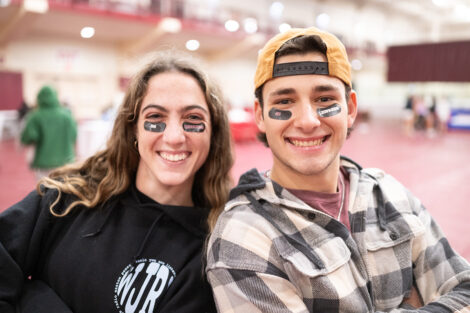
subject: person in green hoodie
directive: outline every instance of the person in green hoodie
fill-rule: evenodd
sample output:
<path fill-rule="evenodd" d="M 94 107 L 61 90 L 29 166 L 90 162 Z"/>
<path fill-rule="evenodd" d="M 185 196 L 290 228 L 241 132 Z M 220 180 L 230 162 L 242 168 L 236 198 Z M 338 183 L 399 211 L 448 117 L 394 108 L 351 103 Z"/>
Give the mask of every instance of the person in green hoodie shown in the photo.
<path fill-rule="evenodd" d="M 47 175 L 52 170 L 75 160 L 75 145 L 77 134 L 77 125 L 70 111 L 61 106 L 57 96 L 57 92 L 50 86 L 47 85 L 41 88 L 37 96 L 37 109 L 31 111 L 26 117 L 26 123 L 21 135 L 21 143 L 35 146 L 35 153 L 31 166 L 35 171 L 37 178 L 39 179 Z"/>

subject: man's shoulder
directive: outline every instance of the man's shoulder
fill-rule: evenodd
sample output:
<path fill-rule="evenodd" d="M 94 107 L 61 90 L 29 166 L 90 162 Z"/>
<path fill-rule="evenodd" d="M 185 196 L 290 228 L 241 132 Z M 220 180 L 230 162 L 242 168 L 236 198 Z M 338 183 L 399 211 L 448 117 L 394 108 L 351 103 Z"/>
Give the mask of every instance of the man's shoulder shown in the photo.
<path fill-rule="evenodd" d="M 371 191 L 374 192 L 376 198 L 379 197 L 386 205 L 387 203 L 389 209 L 392 208 L 401 214 L 406 214 L 410 213 L 416 215 L 422 210 L 420 200 L 412 194 L 410 190 L 392 175 L 379 168 L 367 168 L 361 170 L 361 178 L 363 182 L 370 179 L 375 187 L 372 187 Z M 368 190 L 367 186 L 362 189 L 364 190 Z"/>
<path fill-rule="evenodd" d="M 380 184 L 386 184 L 401 185 L 401 183 L 390 174 L 383 169 L 375 167 L 369 167 L 363 168 L 359 166 L 355 163 L 350 163 L 350 159 L 346 160 L 342 160 L 342 165 L 349 174 L 356 175 L 363 181 L 373 181 Z"/>
<path fill-rule="evenodd" d="M 365 168 L 360 171 L 363 179 L 371 178 L 378 183 L 383 191 L 392 190 L 404 190 L 407 188 L 391 174 L 382 169 L 378 168 Z"/>
<path fill-rule="evenodd" d="M 241 195 L 232 201 L 233 206 L 229 210 L 225 210 L 219 217 L 216 225 L 210 236 L 207 255 L 207 271 L 214 270 L 218 268 L 229 268 L 260 272 L 265 271 L 270 259 L 273 257 L 271 254 L 275 230 L 266 218 L 256 212 L 253 208 L 252 204 Z"/>
<path fill-rule="evenodd" d="M 247 230 L 247 229 L 260 226 L 253 223 L 256 221 L 263 220 L 265 219 L 253 210 L 253 205 L 248 199 L 245 195 L 240 195 L 235 198 L 229 201 L 226 205 L 224 210 L 219 217 L 217 224 L 215 229 L 222 228 L 230 228 Z"/>
<path fill-rule="evenodd" d="M 272 230 L 272 225 L 266 216 L 263 216 L 255 207 L 255 202 L 261 201 L 256 191 L 251 191 L 237 196 L 227 203 L 224 210 L 219 217 L 211 236 L 212 240 L 221 239 L 233 242 L 237 242 L 248 234 L 252 234 L 256 233 L 267 238 Z M 269 210 L 270 205 L 264 201 L 263 207 Z M 252 197 L 251 201 L 248 197 Z"/>

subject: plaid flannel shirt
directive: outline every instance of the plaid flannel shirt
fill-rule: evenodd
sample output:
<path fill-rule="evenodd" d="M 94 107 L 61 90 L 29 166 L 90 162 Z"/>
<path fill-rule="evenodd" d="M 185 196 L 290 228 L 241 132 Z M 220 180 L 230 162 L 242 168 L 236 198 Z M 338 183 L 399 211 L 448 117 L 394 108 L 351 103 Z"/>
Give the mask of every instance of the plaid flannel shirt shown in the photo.
<path fill-rule="evenodd" d="M 348 170 L 350 183 L 349 213 L 351 232 L 337 220 L 309 206 L 269 179 L 252 170 L 242 176 L 239 184 L 232 192 L 232 198 L 221 215 L 210 238 L 207 255 L 207 275 L 213 290 L 219 312 L 377 312 L 381 311 L 410 312 L 413 308 L 402 301 L 409 296 L 413 285 L 417 289 L 425 306 L 418 312 L 470 312 L 470 265 L 466 260 L 454 252 L 438 226 L 420 202 L 392 177 L 376 169 L 362 169 L 349 160 L 342 159 L 342 165 Z"/>

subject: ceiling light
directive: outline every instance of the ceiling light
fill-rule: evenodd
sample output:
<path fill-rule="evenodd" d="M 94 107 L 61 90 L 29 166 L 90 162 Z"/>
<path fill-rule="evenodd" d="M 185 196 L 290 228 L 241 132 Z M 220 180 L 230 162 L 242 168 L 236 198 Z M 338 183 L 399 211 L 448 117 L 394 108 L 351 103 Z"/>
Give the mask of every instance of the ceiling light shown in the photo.
<path fill-rule="evenodd" d="M 351 61 L 351 67 L 355 70 L 361 70 L 363 66 L 362 62 L 358 59 L 355 59 Z"/>
<path fill-rule="evenodd" d="M 200 45 L 199 41 L 194 39 L 190 40 L 189 39 L 186 43 L 186 48 L 191 51 L 195 51 L 199 49 Z"/>
<path fill-rule="evenodd" d="M 95 29 L 92 27 L 83 27 L 80 33 L 82 38 L 89 38 L 93 37 L 95 33 Z"/>
<path fill-rule="evenodd" d="M 238 30 L 239 28 L 239 23 L 237 21 L 233 20 L 227 20 L 225 23 L 225 27 L 227 31 L 232 32 L 234 32 Z"/>
<path fill-rule="evenodd" d="M 273 2 L 270 7 L 269 11 L 272 18 L 280 18 L 282 15 L 284 9 L 284 5 L 280 2 Z"/>
<path fill-rule="evenodd" d="M 27 11 L 39 13 L 45 13 L 48 11 L 49 7 L 48 1 L 46 0 L 25 0 L 23 3 L 23 8 Z"/>
<path fill-rule="evenodd" d="M 292 28 L 290 24 L 286 23 L 282 23 L 279 27 L 279 31 L 282 33 L 286 32 L 287 31 Z"/>
<path fill-rule="evenodd" d="M 244 28 L 245 32 L 252 34 L 252 33 L 256 33 L 256 32 L 258 29 L 257 20 L 253 18 L 246 18 L 243 23 L 244 23 Z"/>
<path fill-rule="evenodd" d="M 318 15 L 316 19 L 316 24 L 318 28 L 325 29 L 328 27 L 330 19 L 330 16 L 326 13 L 322 13 Z"/>
<path fill-rule="evenodd" d="M 177 33 L 181 30 L 182 26 L 181 22 L 179 19 L 170 17 L 165 17 L 167 18 L 162 19 L 161 24 L 160 24 L 163 30 L 170 33 Z"/>

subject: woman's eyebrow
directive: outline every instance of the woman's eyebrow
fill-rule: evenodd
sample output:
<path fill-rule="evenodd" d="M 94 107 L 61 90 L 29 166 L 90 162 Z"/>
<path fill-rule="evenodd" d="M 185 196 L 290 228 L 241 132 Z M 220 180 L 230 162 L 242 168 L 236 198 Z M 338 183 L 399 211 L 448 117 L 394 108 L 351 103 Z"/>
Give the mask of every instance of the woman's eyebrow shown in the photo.
<path fill-rule="evenodd" d="M 184 107 L 179 111 L 182 112 L 186 112 L 192 110 L 197 109 L 201 110 L 207 114 L 208 114 L 208 110 L 201 106 L 202 105 L 192 104 L 194 105 L 189 105 Z M 144 112 L 149 109 L 156 109 L 166 113 L 170 112 L 169 111 L 169 110 L 163 106 L 156 104 L 149 104 L 143 108 L 142 111 L 143 112 Z"/>
<path fill-rule="evenodd" d="M 142 109 L 142 112 L 146 111 L 148 109 L 154 108 L 160 110 L 164 112 L 168 112 L 168 110 L 164 107 L 160 105 L 156 104 L 150 104 L 146 106 Z"/>
<path fill-rule="evenodd" d="M 195 104 L 191 105 L 189 105 L 184 107 L 181 111 L 184 112 L 189 111 L 195 109 L 199 109 L 205 112 L 206 113 L 208 113 L 208 111 L 203 107 L 199 105 Z"/>

